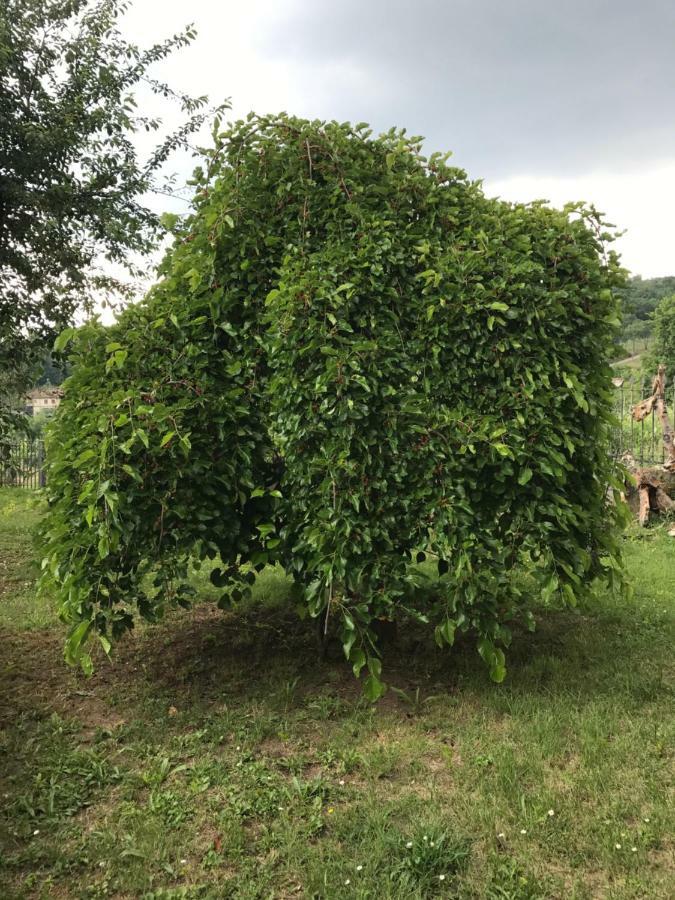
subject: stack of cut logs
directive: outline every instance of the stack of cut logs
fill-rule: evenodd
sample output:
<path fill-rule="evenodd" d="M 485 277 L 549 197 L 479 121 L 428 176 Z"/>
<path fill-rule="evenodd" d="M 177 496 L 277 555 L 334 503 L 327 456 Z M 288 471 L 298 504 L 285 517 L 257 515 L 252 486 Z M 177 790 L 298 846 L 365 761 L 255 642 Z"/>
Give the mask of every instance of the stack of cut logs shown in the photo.
<path fill-rule="evenodd" d="M 650 512 L 664 512 L 675 511 L 675 452 L 675 434 L 668 417 L 665 395 L 666 378 L 665 367 L 661 364 L 653 382 L 651 395 L 632 408 L 632 417 L 637 422 L 641 422 L 654 412 L 661 420 L 664 449 L 664 462 L 663 466 L 639 467 L 633 457 L 629 454 L 624 455 L 623 461 L 631 473 L 633 481 L 627 487 L 627 499 L 632 509 L 637 513 L 640 524 L 645 526 L 649 519 Z"/>

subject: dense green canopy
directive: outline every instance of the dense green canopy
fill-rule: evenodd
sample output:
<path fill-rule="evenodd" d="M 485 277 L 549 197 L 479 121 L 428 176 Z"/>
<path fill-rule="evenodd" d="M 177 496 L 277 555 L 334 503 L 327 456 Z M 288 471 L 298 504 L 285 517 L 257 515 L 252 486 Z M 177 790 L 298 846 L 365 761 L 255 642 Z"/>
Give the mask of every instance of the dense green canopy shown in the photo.
<path fill-rule="evenodd" d="M 484 197 L 481 187 L 439 155 L 423 158 L 419 140 L 396 130 L 375 139 L 365 125 L 310 122 L 282 116 L 238 122 L 219 138 L 197 180 L 193 214 L 175 228 L 175 241 L 161 268 L 161 279 L 142 304 L 129 308 L 111 329 L 92 324 L 60 340 L 71 340 L 73 369 L 50 441 L 47 578 L 57 583 L 65 618 L 73 624 L 67 655 L 91 663 L 82 649 L 88 635 L 99 634 L 105 647 L 131 625 L 136 610 L 150 618 L 167 603 L 186 600 L 189 557 L 222 559 L 211 579 L 224 590 L 223 603 L 239 599 L 264 563 L 281 561 L 293 576 L 309 613 L 336 621 L 355 672 L 368 665 L 367 692 L 374 698 L 382 688 L 371 623 L 402 608 L 431 622 L 439 644 L 451 644 L 456 630 L 472 630 L 493 677 L 502 680 L 509 622 L 524 604 L 512 571 L 526 559 L 542 591 L 572 601 L 598 577 L 612 582 L 618 568 L 614 527 L 620 512 L 606 498 L 614 476 L 607 448 L 611 385 L 607 359 L 618 322 L 612 289 L 622 278 L 598 214 L 581 204 L 557 211 L 542 204 L 514 205 Z M 420 552 L 436 558 L 442 578 L 435 599 L 421 610 L 410 588 L 413 561 Z"/>

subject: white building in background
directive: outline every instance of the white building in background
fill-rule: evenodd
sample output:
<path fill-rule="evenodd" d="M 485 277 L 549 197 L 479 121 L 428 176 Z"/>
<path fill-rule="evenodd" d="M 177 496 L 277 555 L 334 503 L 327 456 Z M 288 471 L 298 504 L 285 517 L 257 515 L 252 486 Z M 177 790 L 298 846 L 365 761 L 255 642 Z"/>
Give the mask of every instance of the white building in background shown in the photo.
<path fill-rule="evenodd" d="M 60 388 L 36 388 L 29 392 L 25 399 L 25 412 L 29 415 L 34 416 L 42 412 L 53 413 L 60 403 L 62 392 Z"/>

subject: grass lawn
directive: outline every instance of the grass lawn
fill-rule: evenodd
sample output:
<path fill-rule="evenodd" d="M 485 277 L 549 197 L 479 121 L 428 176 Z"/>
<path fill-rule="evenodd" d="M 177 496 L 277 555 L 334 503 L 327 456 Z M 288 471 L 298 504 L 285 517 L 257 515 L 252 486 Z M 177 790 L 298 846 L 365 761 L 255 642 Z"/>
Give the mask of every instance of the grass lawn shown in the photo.
<path fill-rule="evenodd" d="M 493 685 L 469 643 L 444 653 L 416 633 L 404 633 L 387 652 L 383 670 L 393 689 L 374 707 L 364 702 L 349 669 L 339 658 L 319 663 L 311 623 L 301 623 L 285 604 L 288 586 L 282 574 L 269 571 L 256 587 L 255 602 L 227 614 L 206 603 L 139 630 L 87 679 L 62 663 L 63 632 L 48 601 L 34 600 L 36 565 L 31 530 L 41 510 L 28 492 L 4 489 L 0 502 L 0 898 L 404 898 L 443 897 L 515 900 L 545 898 L 672 898 L 675 893 L 673 765 L 673 673 L 675 541 L 662 526 L 626 536 L 626 555 L 635 585 L 634 598 L 619 604 L 604 595 L 580 610 L 536 609 L 538 631 L 517 633 L 508 656 L 509 673 L 504 685 Z M 213 592 L 205 579 L 198 580 L 204 600 Z"/>

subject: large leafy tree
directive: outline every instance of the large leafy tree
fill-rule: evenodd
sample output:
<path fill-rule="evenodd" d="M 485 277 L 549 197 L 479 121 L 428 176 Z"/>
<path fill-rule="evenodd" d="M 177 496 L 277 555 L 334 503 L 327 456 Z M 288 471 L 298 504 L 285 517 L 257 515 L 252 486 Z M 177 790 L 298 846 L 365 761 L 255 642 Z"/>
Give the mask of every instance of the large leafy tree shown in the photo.
<path fill-rule="evenodd" d="M 381 621 L 406 614 L 430 624 L 440 646 L 452 644 L 456 632 L 471 631 L 495 681 L 504 678 L 510 623 L 517 615 L 531 621 L 517 569 L 526 564 L 544 596 L 575 602 L 598 579 L 614 583 L 621 569 L 616 529 L 623 507 L 607 502 L 608 484 L 620 489 L 607 446 L 611 427 L 612 371 L 606 362 L 619 321 L 614 289 L 623 283 L 622 270 L 606 243 L 612 240 L 594 209 L 576 203 L 559 212 L 540 203 L 523 206 L 492 200 L 439 154 L 424 159 L 419 140 L 395 130 L 375 139 L 366 126 L 253 116 L 220 135 L 199 171 L 192 215 L 178 225 L 157 285 L 110 328 L 94 325 L 62 335 L 75 364 L 50 438 L 45 582 L 61 600 L 62 617 L 72 625 L 67 658 L 92 668 L 85 642 L 96 635 L 106 652 L 139 614 L 153 620 L 171 603 L 186 604 L 190 594 L 189 567 L 197 559 L 220 559 L 210 576 L 224 606 L 243 597 L 265 563 L 281 562 L 295 581 L 297 602 L 326 629 L 336 627 L 355 672 L 366 670 L 366 692 L 376 698 L 382 690 L 376 640 Z M 419 574 L 410 563 L 429 554 L 442 577 L 432 598 L 414 590 Z"/>
<path fill-rule="evenodd" d="M 152 66 L 191 42 L 195 34 L 191 27 L 145 49 L 125 40 L 118 23 L 128 4 L 119 0 L 2 0 L 0 7 L 0 361 L 0 437 L 10 422 L 9 398 L 24 387 L 55 333 L 71 320 L 78 309 L 121 285 L 109 272 L 133 268 L 131 259 L 152 249 L 159 232 L 159 221 L 144 200 L 156 186 L 164 164 L 173 151 L 184 146 L 210 113 L 205 96 L 193 98 L 152 77 Z M 151 92 L 178 103 L 185 122 L 177 129 L 167 133 L 160 120 L 139 110 L 139 91 Z M 158 133 L 146 157 L 140 154 L 134 134 L 145 131 Z"/>

